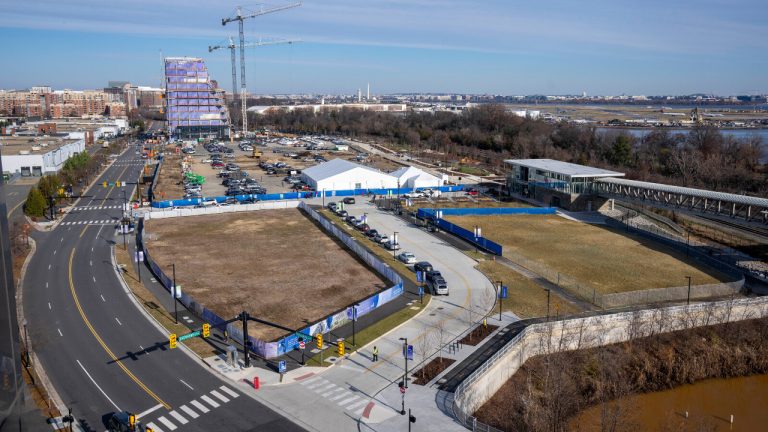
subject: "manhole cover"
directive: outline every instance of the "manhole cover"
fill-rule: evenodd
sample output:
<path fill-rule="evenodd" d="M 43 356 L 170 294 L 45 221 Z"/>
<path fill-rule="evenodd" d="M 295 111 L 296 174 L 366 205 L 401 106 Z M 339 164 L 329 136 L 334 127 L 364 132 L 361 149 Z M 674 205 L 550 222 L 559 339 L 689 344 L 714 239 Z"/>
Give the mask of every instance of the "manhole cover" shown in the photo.
<path fill-rule="evenodd" d="M 442 310 L 445 308 L 441 307 L 437 307 L 438 310 Z"/>
<path fill-rule="evenodd" d="M 437 314 L 433 313 L 430 313 L 429 316 L 434 316 Z"/>

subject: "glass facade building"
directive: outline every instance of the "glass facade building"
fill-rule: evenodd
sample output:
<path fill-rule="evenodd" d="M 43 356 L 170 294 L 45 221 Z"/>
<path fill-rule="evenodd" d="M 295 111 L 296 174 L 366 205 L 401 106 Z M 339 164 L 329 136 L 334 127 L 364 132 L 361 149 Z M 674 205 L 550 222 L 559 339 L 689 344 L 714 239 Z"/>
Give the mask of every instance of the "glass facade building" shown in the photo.
<path fill-rule="evenodd" d="M 167 57 L 165 61 L 166 109 L 169 133 L 173 136 L 180 138 L 196 138 L 207 137 L 223 138 L 229 134 L 229 118 L 223 92 L 217 91 L 209 76 L 204 60 L 200 58 L 180 57 Z"/>

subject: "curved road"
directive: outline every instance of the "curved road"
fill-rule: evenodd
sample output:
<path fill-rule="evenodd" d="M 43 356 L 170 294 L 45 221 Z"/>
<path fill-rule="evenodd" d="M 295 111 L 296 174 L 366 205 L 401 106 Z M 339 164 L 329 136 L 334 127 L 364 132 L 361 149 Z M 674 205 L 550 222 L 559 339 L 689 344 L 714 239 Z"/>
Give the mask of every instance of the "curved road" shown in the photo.
<path fill-rule="evenodd" d="M 123 289 L 112 267 L 111 248 L 122 240 L 116 234 L 115 224 L 121 215 L 122 188 L 104 188 L 101 183 L 119 181 L 135 182 L 144 163 L 130 146 L 86 193 L 91 198 L 83 198 L 52 232 L 34 234 L 38 249 L 29 264 L 22 287 L 24 312 L 26 316 L 31 347 L 58 393 L 85 429 L 104 430 L 103 415 L 123 410 L 139 414 L 142 422 L 154 426 L 154 431 L 191 430 L 241 430 L 298 431 L 303 429 L 222 381 L 203 365 L 179 350 L 166 349 L 167 335 L 162 333 L 142 315 Z M 133 187 L 126 187 L 126 193 L 129 197 Z"/>

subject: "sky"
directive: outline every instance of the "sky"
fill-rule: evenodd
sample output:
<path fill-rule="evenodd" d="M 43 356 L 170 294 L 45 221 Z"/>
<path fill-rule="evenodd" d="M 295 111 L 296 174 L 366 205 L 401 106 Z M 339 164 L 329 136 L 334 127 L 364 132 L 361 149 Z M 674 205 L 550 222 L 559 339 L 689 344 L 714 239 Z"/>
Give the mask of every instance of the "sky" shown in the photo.
<path fill-rule="evenodd" d="M 372 94 L 427 92 L 516 95 L 546 94 L 633 95 L 675 95 L 697 93 L 729 95 L 768 94 L 768 3 L 763 0 L 305 0 L 301 6 L 245 21 L 246 41 L 268 36 L 296 40 L 300 43 L 256 47 L 246 49 L 246 75 L 249 92 L 260 94 L 287 93 L 355 94 L 370 82 Z M 228 0 L 0 0 L 0 40 L 3 48 L 0 66 L 0 88 L 27 88 L 34 85 L 49 85 L 55 88 L 85 89 L 106 87 L 108 80 L 124 80 L 140 85 L 161 86 L 162 55 L 204 57 L 212 76 L 225 89 L 232 88 L 229 50 L 208 52 L 208 46 L 224 42 L 230 36 L 237 36 L 237 22 L 222 26 L 220 19 L 234 15 L 238 4 L 248 11 L 288 4 L 291 0 L 262 4 Z"/>

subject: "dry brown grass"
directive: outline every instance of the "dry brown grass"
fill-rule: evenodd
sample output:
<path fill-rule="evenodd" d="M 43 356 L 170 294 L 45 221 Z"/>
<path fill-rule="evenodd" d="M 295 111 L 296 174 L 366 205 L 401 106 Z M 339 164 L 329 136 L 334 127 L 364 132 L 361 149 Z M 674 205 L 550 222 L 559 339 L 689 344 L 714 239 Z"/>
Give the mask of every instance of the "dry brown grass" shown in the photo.
<path fill-rule="evenodd" d="M 520 255 L 552 270 L 572 277 L 581 283 L 594 288 L 601 294 L 686 285 L 686 276 L 692 276 L 693 284 L 707 284 L 730 280 L 726 276 L 714 270 L 704 267 L 675 250 L 650 240 L 607 228 L 572 221 L 556 216 L 513 215 L 509 216 L 466 216 L 445 218 L 468 229 L 478 224 L 482 229 L 484 236 L 503 245 L 506 256 Z"/>
<path fill-rule="evenodd" d="M 494 261 L 483 261 L 476 267 L 492 281 L 502 281 L 508 288 L 508 297 L 502 301 L 503 311 L 509 311 L 521 318 L 527 318 L 542 317 L 547 315 L 547 293 L 544 288 L 506 266 Z M 550 297 L 550 315 L 555 316 L 569 315 L 579 311 L 570 303 L 554 294 Z M 493 310 L 490 315 L 498 314 L 498 303 Z"/>
<path fill-rule="evenodd" d="M 155 199 L 162 200 L 181 199 L 184 194 L 184 189 L 181 183 L 182 178 L 180 165 L 181 157 L 175 154 L 166 154 L 157 179 L 157 183 L 154 189 Z"/>
<path fill-rule="evenodd" d="M 151 256 L 170 276 L 172 263 L 176 263 L 177 282 L 186 293 L 223 318 L 229 318 L 246 309 L 253 316 L 291 328 L 299 328 L 309 322 L 314 322 L 352 303 L 387 287 L 389 283 L 364 265 L 298 210 L 265 210 L 256 212 L 151 220 L 147 223 L 145 237 Z M 286 332 L 271 327 L 255 325 L 248 327 L 251 335 L 268 340 L 275 339 Z"/>

